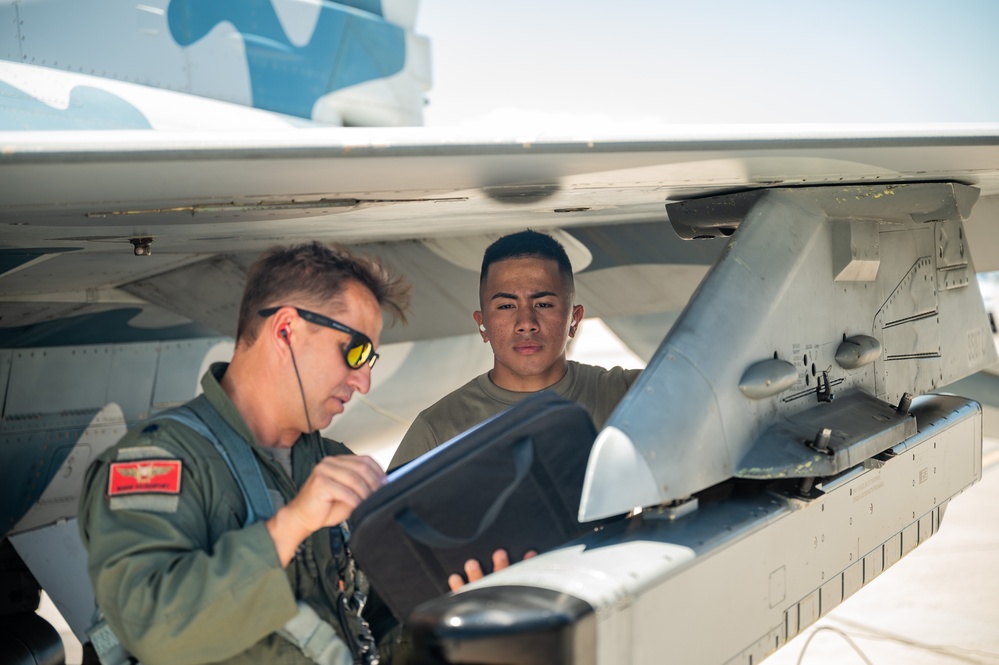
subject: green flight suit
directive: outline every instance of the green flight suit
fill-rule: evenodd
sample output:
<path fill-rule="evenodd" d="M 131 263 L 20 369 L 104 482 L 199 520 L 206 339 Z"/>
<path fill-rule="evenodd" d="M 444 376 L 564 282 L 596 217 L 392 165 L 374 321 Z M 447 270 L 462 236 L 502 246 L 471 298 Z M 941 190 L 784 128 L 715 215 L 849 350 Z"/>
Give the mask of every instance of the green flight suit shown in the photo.
<path fill-rule="evenodd" d="M 181 423 L 163 418 L 132 430 L 91 465 L 85 479 L 78 514 L 82 540 L 89 554 L 88 568 L 98 604 L 121 643 L 144 665 L 198 663 L 312 663 L 298 647 L 274 632 L 298 614 L 297 600 L 304 601 L 343 638 L 336 611 L 345 556 L 335 557 L 329 529 L 321 529 L 306 540 L 284 570 L 263 521 L 244 527 L 246 511 L 242 494 L 230 470 L 212 443 Z M 322 456 L 351 453 L 343 444 L 315 437 L 298 439 L 292 450 L 293 481 L 281 467 L 254 444 L 249 429 L 218 383 L 228 364 L 218 362 L 202 379 L 205 396 L 213 407 L 253 449 L 276 509 L 292 499 Z M 179 494 L 136 494 L 108 497 L 110 463 L 134 460 L 181 460 Z"/>

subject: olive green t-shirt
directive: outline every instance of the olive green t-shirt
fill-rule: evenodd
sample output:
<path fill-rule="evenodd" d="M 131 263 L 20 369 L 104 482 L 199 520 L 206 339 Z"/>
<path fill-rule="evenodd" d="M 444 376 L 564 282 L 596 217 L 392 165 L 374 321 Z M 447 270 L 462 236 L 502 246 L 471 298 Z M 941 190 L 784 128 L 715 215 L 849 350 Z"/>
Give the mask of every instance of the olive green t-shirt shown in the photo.
<path fill-rule="evenodd" d="M 495 385 L 485 373 L 477 377 L 420 413 L 409 428 L 388 467 L 393 469 L 429 451 L 459 434 L 506 409 L 534 393 L 509 391 Z M 601 427 L 642 370 L 617 367 L 610 369 L 568 361 L 566 375 L 547 389 L 581 404 L 587 409 L 597 428 Z"/>

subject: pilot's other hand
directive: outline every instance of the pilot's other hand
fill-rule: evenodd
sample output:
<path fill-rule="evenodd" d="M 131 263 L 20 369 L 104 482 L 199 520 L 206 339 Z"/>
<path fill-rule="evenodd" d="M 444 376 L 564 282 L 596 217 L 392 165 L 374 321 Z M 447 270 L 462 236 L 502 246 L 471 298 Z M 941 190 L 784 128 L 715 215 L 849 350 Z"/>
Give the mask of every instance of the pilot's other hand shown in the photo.
<path fill-rule="evenodd" d="M 470 559 L 465 562 L 464 567 L 465 577 L 457 573 L 449 576 L 448 583 L 451 590 L 454 591 L 459 589 L 469 582 L 473 582 L 482 578 L 486 575 L 483 571 L 479 562 L 474 559 Z M 493 568 L 492 572 L 496 572 L 505 568 L 510 565 L 508 553 L 502 548 L 494 551 L 492 555 Z M 531 550 L 524 554 L 523 561 L 538 555 L 536 551 Z"/>

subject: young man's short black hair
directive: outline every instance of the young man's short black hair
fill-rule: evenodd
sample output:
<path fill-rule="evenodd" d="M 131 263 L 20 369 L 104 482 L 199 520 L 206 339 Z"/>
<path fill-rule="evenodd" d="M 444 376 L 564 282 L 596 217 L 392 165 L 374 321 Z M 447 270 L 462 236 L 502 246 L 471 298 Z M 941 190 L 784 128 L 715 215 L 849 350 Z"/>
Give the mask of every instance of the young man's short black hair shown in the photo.
<path fill-rule="evenodd" d="M 480 272 L 480 288 L 485 284 L 490 265 L 502 260 L 518 258 L 536 258 L 554 260 L 558 266 L 559 272 L 572 296 L 574 289 L 574 283 L 571 263 L 563 246 L 550 235 L 528 229 L 523 231 L 507 235 L 493 242 L 485 251 Z"/>

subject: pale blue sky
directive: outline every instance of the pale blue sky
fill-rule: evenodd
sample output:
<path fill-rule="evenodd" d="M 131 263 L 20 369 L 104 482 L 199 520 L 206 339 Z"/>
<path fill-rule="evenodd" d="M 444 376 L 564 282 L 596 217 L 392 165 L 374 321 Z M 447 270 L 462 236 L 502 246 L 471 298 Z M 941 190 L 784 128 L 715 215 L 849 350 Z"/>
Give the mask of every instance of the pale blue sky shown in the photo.
<path fill-rule="evenodd" d="M 872 122 L 999 121 L 999 1 L 993 0 L 853 0 L 824 3 L 801 0 L 609 1 L 579 0 L 421 0 L 417 30 L 431 39 L 434 80 L 426 115 L 426 125 L 523 121 L 559 126 L 614 122 L 626 125 L 713 122 Z"/>

